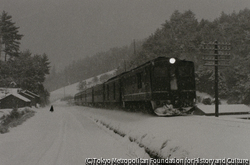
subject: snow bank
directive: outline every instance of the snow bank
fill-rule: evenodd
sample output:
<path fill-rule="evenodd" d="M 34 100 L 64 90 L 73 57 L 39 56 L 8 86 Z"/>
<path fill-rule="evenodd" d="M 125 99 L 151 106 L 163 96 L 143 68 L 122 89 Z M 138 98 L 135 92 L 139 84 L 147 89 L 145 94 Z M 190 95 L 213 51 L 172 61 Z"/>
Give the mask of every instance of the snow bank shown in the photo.
<path fill-rule="evenodd" d="M 11 113 L 10 112 L 13 110 L 11 109 L 0 109 L 0 119 L 3 115 L 7 115 Z"/>
<path fill-rule="evenodd" d="M 99 109 L 86 107 L 74 107 L 97 122 L 102 124 L 109 128 L 127 136 L 132 140 L 150 150 L 155 155 L 159 157 L 168 158 L 212 158 L 216 159 L 225 158 L 250 158 L 250 142 L 249 138 L 250 122 L 249 120 L 226 118 L 221 118 L 201 116 L 189 116 L 167 117 L 157 117 L 145 114 L 120 111 Z"/>
<path fill-rule="evenodd" d="M 9 113 L 13 110 L 11 109 L 0 109 L 0 118 L 4 115 L 6 115 L 11 114 Z M 24 108 L 18 108 L 18 111 L 21 112 L 24 110 L 25 110 L 26 107 L 22 107 Z M 0 119 L 0 120 L 1 120 L 2 119 Z"/>
<path fill-rule="evenodd" d="M 231 113 L 250 113 L 250 109 L 249 106 L 247 106 L 243 104 L 230 104 L 226 105 L 219 105 L 219 112 L 220 114 Z M 204 112 L 204 113 L 209 114 L 214 114 L 215 112 L 215 105 L 204 105 L 200 104 L 196 106 Z"/>

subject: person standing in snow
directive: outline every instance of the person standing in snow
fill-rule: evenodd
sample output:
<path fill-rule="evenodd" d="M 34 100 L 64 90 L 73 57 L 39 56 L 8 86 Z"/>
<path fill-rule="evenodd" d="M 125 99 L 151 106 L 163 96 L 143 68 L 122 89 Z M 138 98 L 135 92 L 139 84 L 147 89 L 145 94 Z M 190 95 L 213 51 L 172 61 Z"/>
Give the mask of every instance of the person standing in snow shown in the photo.
<path fill-rule="evenodd" d="M 53 105 L 51 105 L 50 112 L 53 112 L 54 110 Z"/>

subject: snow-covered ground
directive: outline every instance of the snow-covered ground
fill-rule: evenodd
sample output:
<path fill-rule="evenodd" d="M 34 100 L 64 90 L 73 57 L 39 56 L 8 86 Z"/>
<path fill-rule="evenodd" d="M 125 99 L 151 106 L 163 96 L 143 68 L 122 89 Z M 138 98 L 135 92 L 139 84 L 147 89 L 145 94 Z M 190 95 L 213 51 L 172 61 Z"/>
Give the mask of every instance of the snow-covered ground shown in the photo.
<path fill-rule="evenodd" d="M 70 164 L 79 165 L 85 164 L 86 158 L 122 158 L 126 159 L 141 158 L 150 159 L 150 156 L 155 155 L 162 158 L 188 158 L 192 159 L 196 158 L 219 159 L 229 158 L 250 159 L 250 120 L 237 119 L 225 116 L 221 117 L 195 116 L 159 117 L 141 113 L 127 112 L 119 110 L 109 110 L 79 106 L 70 106 L 63 102 L 58 101 L 53 104 L 55 112 L 49 112 L 50 107 L 34 109 L 37 113 L 20 126 L 10 129 L 10 133 L 0 134 L 0 164 L 7 165 L 45 165 L 66 165 Z"/>
<path fill-rule="evenodd" d="M 223 105 L 219 105 L 219 113 L 222 114 L 230 113 L 234 114 L 241 113 L 250 113 L 250 107 L 246 105 L 242 104 L 221 104 Z M 215 107 L 214 103 L 213 105 L 208 105 L 198 104 L 197 107 L 203 111 L 205 113 L 209 115 L 210 114 L 214 114 L 215 112 Z"/>
<path fill-rule="evenodd" d="M 133 113 L 121 111 L 99 109 L 83 107 L 74 107 L 97 122 L 104 125 L 133 139 L 138 143 L 148 148 L 159 156 L 165 158 L 213 158 L 217 159 L 228 158 L 235 158 L 250 159 L 250 120 L 237 119 L 230 117 L 222 117 L 194 116 L 164 117 L 157 117 L 139 113 Z"/>
<path fill-rule="evenodd" d="M 4 134 L 0 134 L 0 164 L 3 165 L 84 165 L 86 158 L 123 158 L 130 159 L 139 157 L 144 158 L 149 158 L 146 152 L 135 143 L 131 143 L 128 138 L 123 138 L 109 130 L 105 128 L 98 126 L 95 122 L 88 118 L 85 114 L 73 107 L 69 107 L 64 104 L 54 103 L 54 113 L 49 112 L 50 107 L 35 109 L 37 112 L 34 117 L 31 118 L 21 125 L 15 128 L 11 128 L 9 133 Z"/>

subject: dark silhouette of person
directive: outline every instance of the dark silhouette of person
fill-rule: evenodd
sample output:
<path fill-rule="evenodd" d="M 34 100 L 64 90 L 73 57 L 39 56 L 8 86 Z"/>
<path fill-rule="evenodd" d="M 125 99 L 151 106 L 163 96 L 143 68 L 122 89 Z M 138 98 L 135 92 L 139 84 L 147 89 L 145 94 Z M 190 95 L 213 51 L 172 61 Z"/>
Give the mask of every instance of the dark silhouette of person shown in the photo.
<path fill-rule="evenodd" d="M 50 109 L 50 112 L 53 112 L 54 111 L 53 104 Z"/>

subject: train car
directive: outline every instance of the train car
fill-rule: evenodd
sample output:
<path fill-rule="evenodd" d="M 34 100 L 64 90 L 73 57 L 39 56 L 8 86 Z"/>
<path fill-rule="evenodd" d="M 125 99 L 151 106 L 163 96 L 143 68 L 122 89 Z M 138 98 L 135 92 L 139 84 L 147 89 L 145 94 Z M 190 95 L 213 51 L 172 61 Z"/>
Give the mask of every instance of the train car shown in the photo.
<path fill-rule="evenodd" d="M 140 109 L 147 110 L 150 108 L 149 105 L 151 99 L 152 101 L 151 88 L 151 74 L 150 72 L 151 64 L 152 63 L 148 62 L 126 73 L 121 76 L 121 92 L 122 104 L 124 108 L 133 109 Z"/>
<path fill-rule="evenodd" d="M 104 84 L 104 100 L 105 106 L 109 107 L 114 106 L 112 107 L 116 106 L 120 106 L 122 102 L 121 101 L 121 89 L 120 76 L 116 76 L 110 79 L 106 82 Z"/>
<path fill-rule="evenodd" d="M 74 97 L 75 104 L 78 105 L 84 105 L 85 99 L 84 94 L 85 96 L 85 91 L 80 91 L 82 92 L 77 93 Z"/>
<path fill-rule="evenodd" d="M 76 105 L 80 105 L 81 103 L 80 97 L 80 93 L 76 93 L 78 94 L 75 94 L 74 99 L 74 101 Z"/>
<path fill-rule="evenodd" d="M 85 90 L 81 92 L 80 91 L 81 99 L 81 105 L 87 105 L 86 100 L 86 90 Z"/>
<path fill-rule="evenodd" d="M 186 110 L 192 108 L 194 105 L 196 96 L 195 89 L 195 83 L 194 66 L 193 62 L 189 61 L 181 60 L 174 58 L 158 57 L 132 70 L 126 74 L 121 78 L 122 86 L 122 98 L 123 104 L 125 108 L 130 107 L 128 108 L 134 107 L 138 108 L 145 109 L 151 108 L 151 112 L 154 110 L 167 104 L 171 105 L 177 109 L 184 109 Z"/>
<path fill-rule="evenodd" d="M 93 104 L 96 106 L 102 106 L 104 102 L 104 84 L 100 84 L 93 87 Z"/>
<path fill-rule="evenodd" d="M 93 87 L 86 89 L 85 93 L 86 91 L 86 100 L 85 98 L 86 102 L 86 105 L 92 106 L 94 102 L 94 91 Z"/>

